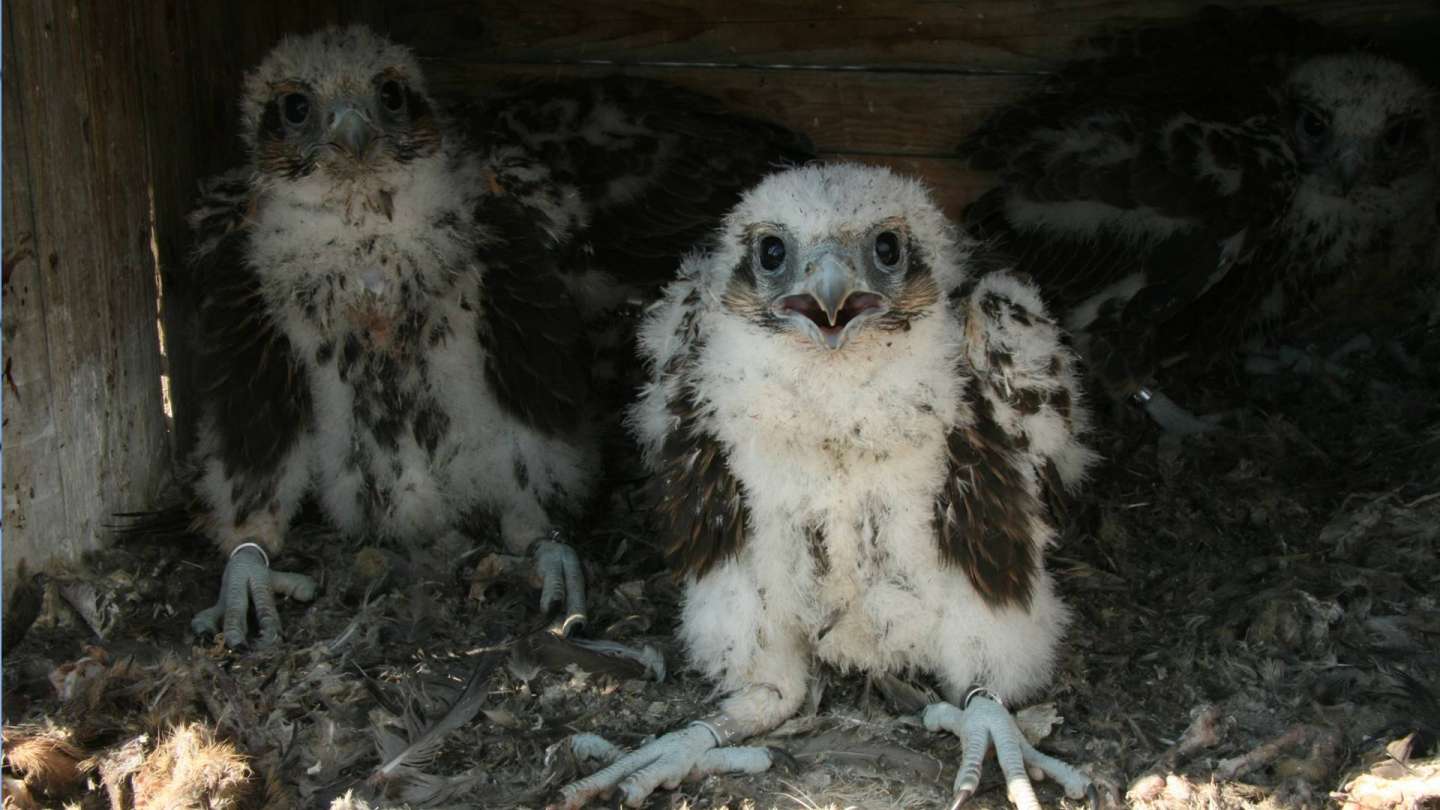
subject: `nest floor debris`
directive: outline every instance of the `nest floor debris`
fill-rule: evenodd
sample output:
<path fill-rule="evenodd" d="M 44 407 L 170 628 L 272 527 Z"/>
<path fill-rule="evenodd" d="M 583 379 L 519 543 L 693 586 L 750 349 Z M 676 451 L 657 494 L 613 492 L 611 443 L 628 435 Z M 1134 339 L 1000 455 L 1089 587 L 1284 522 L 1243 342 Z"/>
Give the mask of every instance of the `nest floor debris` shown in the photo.
<path fill-rule="evenodd" d="M 626 747 L 710 712 L 711 687 L 689 671 L 673 637 L 680 591 L 661 566 L 635 478 L 618 477 L 583 547 L 592 578 L 590 620 L 583 634 L 628 648 L 567 642 L 549 635 L 524 571 L 484 536 L 467 548 L 381 549 L 308 526 L 288 547 L 284 565 L 322 583 L 315 603 L 284 603 L 285 639 L 275 649 L 235 652 L 186 636 L 190 615 L 213 599 L 223 563 L 206 542 L 126 542 L 27 582 L 5 607 L 7 646 L 20 630 L 25 639 L 6 652 L 4 674 L 6 807 L 543 807 L 576 772 L 563 741 L 584 730 Z M 1440 792 L 1440 701 L 1440 373 L 1417 374 L 1350 357 L 1346 375 L 1215 373 L 1169 393 L 1200 413 L 1237 408 L 1223 431 L 1173 442 L 1121 414 L 1098 438 L 1108 464 L 1068 515 L 1065 535 L 1048 559 L 1075 614 L 1054 686 L 1024 717 L 1045 749 L 1090 771 L 1116 801 L 1147 807 L 1404 806 Z M 814 684 L 807 710 L 762 741 L 789 751 L 791 766 L 755 776 L 715 777 L 651 798 L 651 807 L 943 807 L 960 753 L 958 740 L 927 733 L 909 706 L 926 698 L 924 678 L 875 681 L 832 671 Z M 973 802 L 982 807 L 1008 806 L 992 767 Z M 1079 806 L 1042 782 L 1039 797 L 1049 806 Z"/>

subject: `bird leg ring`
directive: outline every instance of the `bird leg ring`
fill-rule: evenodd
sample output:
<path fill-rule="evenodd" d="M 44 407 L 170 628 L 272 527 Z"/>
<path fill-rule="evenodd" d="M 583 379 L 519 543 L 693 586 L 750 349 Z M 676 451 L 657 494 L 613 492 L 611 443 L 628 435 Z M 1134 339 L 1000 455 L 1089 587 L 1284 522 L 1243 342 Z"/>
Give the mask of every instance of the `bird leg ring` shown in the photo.
<path fill-rule="evenodd" d="M 316 582 L 305 575 L 270 570 L 268 556 L 259 544 L 246 541 L 233 549 L 223 575 L 220 596 L 216 604 L 199 612 L 191 621 L 191 631 L 198 635 L 212 634 L 221 630 L 223 619 L 223 635 L 226 646 L 233 649 L 243 646 L 248 634 L 248 614 L 253 606 L 259 626 L 259 634 L 255 643 L 256 648 L 269 647 L 279 640 L 281 633 L 281 621 L 274 597 L 275 592 L 302 601 L 312 601 L 316 592 Z"/>
<path fill-rule="evenodd" d="M 1010 801 L 1020 810 L 1039 810 L 1040 806 L 1027 772 L 1027 765 L 1057 781 L 1070 798 L 1088 797 L 1092 807 L 1098 807 L 1098 793 L 1086 775 L 1063 762 L 1038 751 L 1028 743 L 1005 707 L 985 689 L 972 689 L 966 698 L 964 710 L 944 702 L 928 705 L 923 714 L 923 723 L 932 732 L 947 730 L 961 739 L 963 752 L 954 784 L 954 797 L 949 807 L 956 810 L 972 796 L 979 784 L 983 760 L 992 743 L 1005 780 Z"/>

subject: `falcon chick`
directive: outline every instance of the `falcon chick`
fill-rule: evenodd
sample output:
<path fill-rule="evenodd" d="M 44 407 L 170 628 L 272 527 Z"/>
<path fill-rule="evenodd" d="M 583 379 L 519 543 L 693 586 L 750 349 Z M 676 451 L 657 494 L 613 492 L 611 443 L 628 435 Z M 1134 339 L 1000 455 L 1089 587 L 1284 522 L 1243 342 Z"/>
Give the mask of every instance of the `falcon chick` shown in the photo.
<path fill-rule="evenodd" d="M 927 726 L 961 734 L 966 750 L 956 788 L 962 799 L 978 785 L 980 763 L 992 738 L 1016 802 L 1035 805 L 1023 764 L 1041 768 L 1078 796 L 1089 787 L 1084 775 L 1028 747 L 998 700 L 1023 699 L 1047 683 L 1068 614 L 1042 561 L 1056 533 L 1046 500 L 1078 485 L 1095 456 L 1078 438 L 1088 427 L 1074 359 L 1032 286 L 1005 272 L 980 273 L 990 258 L 944 218 L 922 185 L 883 168 L 818 164 L 773 175 L 744 195 L 707 249 L 689 257 L 641 326 L 641 346 L 652 376 L 628 418 L 656 482 L 669 561 L 686 585 L 680 631 L 695 666 L 728 693 L 717 715 L 662 737 L 564 790 L 564 806 L 575 807 L 618 786 L 635 806 L 660 785 L 673 786 L 692 772 L 769 767 L 767 750 L 727 746 L 778 726 L 801 707 L 813 661 L 870 673 L 922 671 L 936 676 L 952 701 L 926 710 Z M 615 749 L 591 734 L 573 739 L 573 750 L 610 759 Z"/>
<path fill-rule="evenodd" d="M 1250 16 L 1216 10 L 1183 27 L 1141 31 L 1133 38 L 1102 42 L 1111 55 L 1071 66 L 1043 94 L 998 114 L 967 140 L 964 150 L 974 167 L 998 171 L 1002 184 L 971 205 L 965 217 L 968 230 L 1011 254 L 1018 270 L 1033 274 L 1107 392 L 1118 397 L 1135 396 L 1165 428 L 1187 433 L 1208 428 L 1151 387 L 1156 373 L 1184 359 L 1210 360 L 1235 349 L 1258 326 L 1293 314 L 1346 274 L 1374 287 L 1384 278 L 1402 279 L 1393 296 L 1411 296 L 1433 268 L 1439 159 L 1435 92 L 1407 67 L 1377 55 L 1336 48 L 1331 35 L 1271 10 Z"/>
<path fill-rule="evenodd" d="M 544 579 L 542 607 L 562 602 L 570 615 L 583 612 L 583 572 L 573 551 L 555 539 L 588 499 L 599 468 L 584 314 L 614 303 L 614 286 L 638 273 L 627 258 L 633 245 L 679 257 L 686 228 L 713 227 L 741 189 L 804 139 L 707 107 L 694 96 L 637 81 L 554 86 L 486 108 L 465 107 L 458 123 L 440 108 L 411 52 L 357 25 L 283 40 L 247 78 L 240 119 L 249 163 L 208 183 L 194 214 L 193 282 L 202 292 L 196 353 L 202 417 L 192 465 L 198 527 L 229 554 L 220 601 L 191 622 L 196 633 L 221 630 L 232 647 L 245 641 L 250 608 L 257 614 L 261 645 L 279 638 L 280 624 L 272 590 L 308 600 L 316 587 L 308 578 L 268 570 L 303 499 L 312 498 L 342 533 L 413 541 L 472 530 L 479 515 L 496 516 L 507 548 L 532 551 Z M 683 206 L 665 198 L 683 173 L 695 179 Z M 716 148 L 714 133 L 751 135 L 726 149 Z M 658 205 L 669 212 L 662 228 L 644 214 Z M 528 110 L 549 116 L 518 129 Z M 686 127 L 712 133 L 684 140 Z M 668 117 L 655 110 L 675 101 Z"/>
<path fill-rule="evenodd" d="M 246 80 L 240 120 L 250 164 L 211 182 L 193 216 L 196 282 L 202 290 L 198 373 L 203 403 L 193 485 L 200 509 L 199 525 L 229 555 L 220 601 L 191 622 L 195 632 L 223 631 L 232 647 L 246 640 L 248 607 L 256 610 L 261 645 L 278 639 L 280 625 L 271 590 L 307 599 L 315 588 L 310 580 L 267 570 L 303 498 L 312 497 L 341 532 L 411 541 L 468 530 L 478 512 L 495 514 L 507 548 L 534 551 L 546 581 L 543 603 L 564 601 L 571 612 L 583 611 L 583 573 L 572 550 L 550 538 L 586 501 L 598 468 L 597 450 L 585 416 L 584 331 L 553 257 L 579 216 L 578 207 L 540 166 L 512 154 L 479 154 L 456 135 L 428 93 L 412 52 L 357 26 L 284 39 Z"/>

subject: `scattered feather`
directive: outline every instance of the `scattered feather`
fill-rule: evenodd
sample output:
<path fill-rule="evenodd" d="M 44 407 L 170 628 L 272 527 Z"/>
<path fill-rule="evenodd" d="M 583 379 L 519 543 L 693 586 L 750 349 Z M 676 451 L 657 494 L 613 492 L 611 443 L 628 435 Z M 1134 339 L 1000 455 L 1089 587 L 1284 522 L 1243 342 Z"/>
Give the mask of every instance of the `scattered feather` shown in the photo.
<path fill-rule="evenodd" d="M 614 642 L 566 638 L 547 631 L 537 631 L 518 640 L 512 648 L 510 667 L 516 674 L 542 671 L 564 671 L 572 665 L 589 674 L 607 674 L 623 680 L 649 678 L 661 683 L 665 676 L 664 658 L 659 651 L 648 645 L 639 649 Z"/>
<path fill-rule="evenodd" d="M 3 731 L 4 766 L 19 776 L 29 790 L 53 797 L 62 796 L 80 787 L 87 770 L 80 765 L 85 756 L 83 750 L 72 741 L 67 733 L 59 729 L 42 727 L 5 727 Z"/>
<path fill-rule="evenodd" d="M 26 563 L 22 560 L 14 571 L 6 575 L 6 581 L 11 591 L 6 598 L 3 614 L 3 631 L 0 636 L 3 641 L 3 653 L 8 655 L 17 647 L 39 615 L 43 602 L 45 577 L 39 574 L 31 575 L 27 573 Z"/>
<path fill-rule="evenodd" d="M 152 749 L 148 748 L 149 737 L 141 736 L 99 758 L 97 765 L 114 810 L 234 810 L 250 806 L 265 793 L 265 785 L 255 775 L 247 759 L 231 743 L 217 738 L 212 730 L 201 724 L 186 724 L 173 729 Z"/>
<path fill-rule="evenodd" d="M 407 709 L 402 715 L 406 730 L 404 737 L 379 726 L 373 729 L 375 744 L 383 762 L 370 775 L 369 782 L 376 784 L 399 782 L 403 784 L 420 783 L 429 784 L 430 776 L 420 770 L 433 762 L 447 736 L 475 717 L 487 695 L 486 687 L 490 674 L 500 661 L 500 653 L 491 651 L 481 655 L 458 698 L 442 716 L 427 727 L 423 720 Z"/>

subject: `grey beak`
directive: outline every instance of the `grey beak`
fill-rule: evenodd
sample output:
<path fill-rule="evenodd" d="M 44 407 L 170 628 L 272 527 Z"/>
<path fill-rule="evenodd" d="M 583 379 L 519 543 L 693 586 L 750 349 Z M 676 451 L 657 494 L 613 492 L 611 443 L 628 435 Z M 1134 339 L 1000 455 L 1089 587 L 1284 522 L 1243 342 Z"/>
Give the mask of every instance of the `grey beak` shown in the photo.
<path fill-rule="evenodd" d="M 837 322 L 840 310 L 853 287 L 853 269 L 845 261 L 828 251 L 807 267 L 808 282 L 806 286 L 824 311 L 829 325 L 833 327 Z"/>
<path fill-rule="evenodd" d="M 789 320 L 826 348 L 836 350 L 845 345 L 857 324 L 888 311 L 889 303 L 885 297 L 868 289 L 860 274 L 843 253 L 830 249 L 822 249 L 806 259 L 804 276 L 792 293 L 771 304 L 773 313 Z"/>
<path fill-rule="evenodd" d="M 1347 193 L 1353 188 L 1364 173 L 1368 162 L 1358 149 L 1348 149 L 1337 156 L 1334 173 L 1337 180 L 1341 186 L 1342 192 Z"/>
<path fill-rule="evenodd" d="M 363 113 L 352 107 L 340 107 L 333 113 L 329 133 L 330 142 L 345 151 L 357 160 L 362 159 L 372 139 L 372 126 Z"/>

